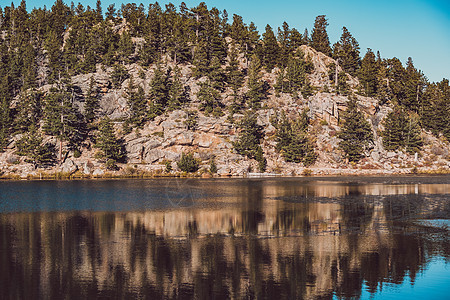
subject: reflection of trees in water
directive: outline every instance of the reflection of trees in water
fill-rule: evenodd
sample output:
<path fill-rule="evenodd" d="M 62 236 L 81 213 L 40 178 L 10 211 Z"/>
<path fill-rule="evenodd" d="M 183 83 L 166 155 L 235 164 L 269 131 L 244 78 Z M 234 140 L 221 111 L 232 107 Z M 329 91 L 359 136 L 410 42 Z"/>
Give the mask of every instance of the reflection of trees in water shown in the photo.
<path fill-rule="evenodd" d="M 0 285 L 6 298 L 61 298 L 65 295 L 71 295 L 75 298 L 109 297 L 118 298 L 134 298 L 150 294 L 156 297 L 180 298 L 194 296 L 198 298 L 278 298 L 282 296 L 298 297 L 331 298 L 333 291 L 339 296 L 359 296 L 365 281 L 371 291 L 375 291 L 385 282 L 401 283 L 408 274 L 414 280 L 415 276 L 426 264 L 435 252 L 449 248 L 448 238 L 431 240 L 421 235 L 417 230 L 413 235 L 393 232 L 353 233 L 337 235 L 304 234 L 299 236 L 264 238 L 255 235 L 195 235 L 190 238 L 171 238 L 156 234 L 148 229 L 144 219 L 130 213 L 33 213 L 0 215 L 1 254 L 0 259 Z M 366 201 L 354 204 L 349 197 L 347 204 L 343 204 L 341 222 L 350 222 L 362 228 L 368 227 L 368 218 L 359 218 L 358 214 L 373 215 L 375 210 L 362 204 Z M 306 216 L 315 216 L 308 209 L 318 209 L 314 206 L 302 205 L 294 209 L 295 205 L 290 204 L 279 215 L 278 228 L 295 226 L 297 214 L 301 223 L 307 221 Z M 248 193 L 255 196 L 253 201 L 243 208 L 242 218 L 249 233 L 255 233 L 259 222 L 251 212 L 264 213 L 257 186 Z M 409 233 L 414 228 L 409 224 L 399 228 Z M 192 224 L 202 220 L 190 220 Z"/>

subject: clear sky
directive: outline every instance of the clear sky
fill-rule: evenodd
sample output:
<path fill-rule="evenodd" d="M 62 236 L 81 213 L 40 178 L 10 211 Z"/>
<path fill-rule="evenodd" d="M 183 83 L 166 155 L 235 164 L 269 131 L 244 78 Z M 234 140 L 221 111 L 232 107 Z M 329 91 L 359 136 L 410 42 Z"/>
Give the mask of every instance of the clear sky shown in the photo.
<path fill-rule="evenodd" d="M 371 48 L 374 52 L 380 51 L 382 57 L 387 58 L 398 57 L 404 64 L 408 57 L 412 57 L 416 68 L 421 69 L 430 81 L 439 81 L 445 78 L 450 78 L 450 0 L 379 0 L 375 1 L 357 0 L 322 0 L 318 1 L 282 0 L 206 0 L 208 8 L 216 7 L 220 10 L 226 9 L 231 21 L 233 14 L 241 15 L 247 24 L 252 21 L 257 25 L 259 33 L 263 32 L 266 24 L 271 25 L 275 32 L 285 20 L 291 27 L 297 28 L 302 34 L 305 28 L 311 33 L 316 15 L 326 15 L 330 24 L 327 29 L 332 44 L 338 40 L 343 26 L 347 28 L 360 44 L 362 57 L 365 53 L 367 48 Z M 27 0 L 27 10 L 45 5 L 50 9 L 55 0 Z M 104 13 L 109 4 L 116 3 L 116 9 L 123 3 L 134 2 L 129 1 L 101 0 Z M 96 0 L 88 0 L 82 1 L 74 0 L 75 4 L 81 3 L 85 6 L 95 7 Z M 188 7 L 197 6 L 201 1 L 184 0 Z M 0 0 L 0 7 L 9 6 L 12 1 L 6 0 Z M 163 8 L 169 1 L 158 1 Z M 178 7 L 182 1 L 170 1 Z M 146 9 L 151 2 L 142 2 Z M 15 5 L 19 4 L 21 0 L 13 0 Z M 65 3 L 70 4 L 70 0 L 64 0 Z"/>

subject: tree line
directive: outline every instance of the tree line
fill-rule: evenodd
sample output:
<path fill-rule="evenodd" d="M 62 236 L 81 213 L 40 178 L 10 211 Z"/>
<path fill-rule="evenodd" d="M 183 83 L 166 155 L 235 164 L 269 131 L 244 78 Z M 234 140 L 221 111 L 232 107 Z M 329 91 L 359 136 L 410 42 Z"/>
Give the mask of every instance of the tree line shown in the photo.
<path fill-rule="evenodd" d="M 379 99 L 380 104 L 391 103 L 395 108 L 396 114 L 389 114 L 385 128 L 396 127 L 385 136 L 387 149 L 414 148 L 404 144 L 404 135 L 421 127 L 450 140 L 450 90 L 448 80 L 430 84 L 422 72 L 414 67 L 412 59 L 408 59 L 405 68 L 397 58 L 385 59 L 369 49 L 361 59 L 359 45 L 346 27 L 342 28 L 342 37 L 331 46 L 326 29 L 328 22 L 324 14 L 316 18 L 311 34 L 306 30 L 302 33 L 285 22 L 275 32 L 268 24 L 261 35 L 253 22 L 246 24 L 241 16 L 234 14 L 230 19 L 226 10 L 209 9 L 204 2 L 190 9 L 183 2 L 178 8 L 169 2 L 163 9 L 157 2 L 148 5 L 129 3 L 117 8 L 112 3 L 104 11 L 99 0 L 94 8 L 72 3 L 68 5 L 61 0 L 56 0 L 49 10 L 45 7 L 28 11 L 24 0 L 17 8 L 13 4 L 0 9 L 0 151 L 4 150 L 14 135 L 22 134 L 20 153 L 28 153 L 27 147 L 38 153 L 28 155 L 43 163 L 49 160 L 48 153 L 51 147 L 43 142 L 41 132 L 58 138 L 60 153 L 63 143 L 74 153 L 81 151 L 84 142 L 90 138 L 97 146 L 101 129 L 106 131 L 108 120 L 101 120 L 98 112 L 100 95 L 97 84 L 92 76 L 87 93 L 73 84 L 71 79 L 74 75 L 95 73 L 98 67 L 111 68 L 110 79 L 113 88 L 120 88 L 125 79 L 129 79 L 126 93 L 129 115 L 123 123 L 125 133 L 163 113 L 180 107 L 189 101 L 189 90 L 181 79 L 179 65 L 192 65 L 195 78 L 205 77 L 197 94 L 203 113 L 218 116 L 223 114 L 222 94 L 227 88 L 233 91 L 233 104 L 229 108 L 231 120 L 234 113 L 260 109 L 270 87 L 262 78 L 262 74 L 277 68 L 277 78 L 273 86 L 276 93 L 289 93 L 294 97 L 308 97 L 314 93 L 307 76 L 313 69 L 312 64 L 298 48 L 302 45 L 307 45 L 335 59 L 342 71 L 336 75 L 336 65 L 330 65 L 330 78 L 336 93 L 351 94 L 346 85 L 345 72 L 359 79 L 358 94 Z M 287 134 L 279 147 L 289 161 L 309 163 L 314 156 L 310 151 L 311 143 L 305 140 L 307 129 L 282 117 L 277 124 L 282 132 L 293 131 L 292 135 Z M 154 67 L 155 71 L 148 91 L 137 85 L 125 67 L 135 62 L 144 68 Z M 235 144 L 236 151 L 253 158 L 262 157 L 258 147 L 245 150 L 241 144 Z M 241 129 L 256 126 L 250 114 L 247 121 L 241 123 Z M 288 145 L 295 145 L 304 140 L 305 148 L 288 150 Z M 78 98 L 84 101 L 83 113 L 74 105 Z M 172 69 L 161 63 L 170 60 L 176 67 Z M 105 157 L 117 161 L 124 157 L 118 152 L 114 158 Z M 40 88 L 50 83 L 53 87 L 45 92 Z M 255 144 L 261 137 L 255 131 Z M 264 158 L 259 158 L 260 164 L 264 166 Z M 399 117 L 405 118 L 405 122 L 394 119 Z M 242 92 L 245 83 L 248 89 Z M 33 143 L 41 145 L 34 148 Z M 25 142 L 33 137 L 34 141 Z"/>

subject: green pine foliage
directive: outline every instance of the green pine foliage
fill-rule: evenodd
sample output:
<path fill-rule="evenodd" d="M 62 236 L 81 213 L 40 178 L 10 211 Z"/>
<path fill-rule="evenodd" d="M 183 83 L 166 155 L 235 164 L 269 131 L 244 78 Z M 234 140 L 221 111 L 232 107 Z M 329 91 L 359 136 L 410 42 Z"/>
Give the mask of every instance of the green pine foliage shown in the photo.
<path fill-rule="evenodd" d="M 380 105 L 397 105 L 408 117 L 413 115 L 413 123 L 450 140 L 448 80 L 431 84 L 422 72 L 415 67 L 412 58 L 403 63 L 397 58 L 383 59 L 369 49 L 361 60 L 358 43 L 345 26 L 340 38 L 331 48 L 327 31 L 328 21 L 324 15 L 317 16 L 310 36 L 307 28 L 302 35 L 284 21 L 275 34 L 270 26 L 264 28 L 261 36 L 253 22 L 246 24 L 241 16 L 235 15 L 229 18 L 228 13 L 202 3 L 189 9 L 184 2 L 178 7 L 169 3 L 162 8 L 157 2 L 146 7 L 142 4 L 126 3 L 117 8 L 113 3 L 103 10 L 99 0 L 93 8 L 79 4 L 66 5 L 62 0 L 56 0 L 50 8 L 27 9 L 24 0 L 16 8 L 13 4 L 0 9 L 0 117 L 0 150 L 4 149 L 15 135 L 28 133 L 32 126 L 56 138 L 66 146 L 76 149 L 82 147 L 88 131 L 95 130 L 100 112 L 99 103 L 106 89 L 125 89 L 131 118 L 125 120 L 125 129 L 130 130 L 165 112 L 181 108 L 189 99 L 188 83 L 193 76 L 203 82 L 197 95 L 201 109 L 207 114 L 222 115 L 223 103 L 229 103 L 230 121 L 233 121 L 233 114 L 247 108 L 258 110 L 273 87 L 276 93 L 289 93 L 296 99 L 301 93 L 305 99 L 317 90 L 308 83 L 308 74 L 313 66 L 299 51 L 300 45 L 307 45 L 335 59 L 344 72 L 337 72 L 333 65 L 328 78 L 337 83 L 335 92 L 347 96 L 352 92 L 347 85 L 348 74 L 358 78 L 360 95 L 378 98 Z M 134 68 L 134 63 L 146 70 L 156 69 L 152 78 L 139 86 L 122 86 Z M 87 88 L 73 84 L 71 78 L 80 73 L 91 79 Z M 278 67 L 277 82 L 263 81 L 263 74 Z M 109 71 L 109 82 L 95 82 L 93 73 Z M 305 138 L 297 135 L 298 140 Z M 263 156 L 262 149 L 258 155 Z"/>
<path fill-rule="evenodd" d="M 343 68 L 344 71 L 352 75 L 352 76 L 356 76 L 360 65 L 359 44 L 356 40 L 350 33 L 344 25 L 343 32 L 339 41 L 333 45 L 333 58 L 338 61 L 339 65 Z"/>
<path fill-rule="evenodd" d="M 239 123 L 239 127 L 240 131 L 237 141 L 233 142 L 233 146 L 235 151 L 239 154 L 258 161 L 260 167 L 260 171 L 263 172 L 265 169 L 266 164 L 262 148 L 260 144 L 264 136 L 262 126 L 257 124 L 257 115 L 251 112 L 247 112 Z"/>
<path fill-rule="evenodd" d="M 418 117 L 414 115 L 409 115 L 399 107 L 397 107 L 387 115 L 384 121 L 383 141 L 383 145 L 385 149 L 393 151 L 398 150 L 404 150 L 409 153 L 419 152 L 423 144 L 422 139 L 420 135 L 421 131 L 418 122 Z"/>
<path fill-rule="evenodd" d="M 73 86 L 69 85 L 64 88 L 52 88 L 45 98 L 44 103 L 44 124 L 43 129 L 45 133 L 56 137 L 61 141 L 66 141 L 69 143 L 69 147 L 73 149 L 78 148 L 86 136 L 86 124 L 84 123 L 84 119 L 80 112 L 73 105 L 75 91 Z"/>
<path fill-rule="evenodd" d="M 116 169 L 117 167 L 116 162 L 124 162 L 126 158 L 126 152 L 124 148 L 123 141 L 117 138 L 114 132 L 114 128 L 111 120 L 107 116 L 100 121 L 98 128 L 98 131 L 95 137 L 96 142 L 94 147 L 99 149 L 99 151 L 96 155 L 97 158 L 104 161 L 108 169 Z"/>
<path fill-rule="evenodd" d="M 172 70 L 173 76 L 171 76 L 169 84 L 169 99 L 168 110 L 173 110 L 178 108 L 189 101 L 189 96 L 188 92 L 182 82 L 181 77 L 181 70 L 177 67 L 174 68 L 176 69 Z"/>
<path fill-rule="evenodd" d="M 226 68 L 226 80 L 228 84 L 232 89 L 235 95 L 239 92 L 238 91 L 242 86 L 244 79 L 244 75 L 240 69 L 239 62 L 239 52 L 235 43 L 232 43 L 230 49 L 228 57 L 229 59 L 229 63 L 227 67 Z"/>
<path fill-rule="evenodd" d="M 275 91 L 283 93 L 291 93 L 295 99 L 298 97 L 298 93 L 302 92 L 306 98 L 308 95 L 307 91 L 309 88 L 309 81 L 307 75 L 312 69 L 311 63 L 306 61 L 303 59 L 304 55 L 299 51 L 295 54 L 299 56 L 288 55 L 290 56 L 287 60 L 286 67 L 281 69 L 278 73 L 276 84 L 274 85 Z"/>
<path fill-rule="evenodd" d="M 331 56 L 332 52 L 326 28 L 329 25 L 325 15 L 320 15 L 316 17 L 316 18 L 311 38 L 311 47 L 312 47 L 316 50 L 323 53 L 328 56 Z"/>
<path fill-rule="evenodd" d="M 170 70 L 166 71 L 163 70 L 160 64 L 158 64 L 154 72 L 154 75 L 150 83 L 150 88 L 151 114 L 156 116 L 157 115 L 161 115 L 164 111 L 169 101 L 169 88 Z"/>
<path fill-rule="evenodd" d="M 199 92 L 197 93 L 197 97 L 201 103 L 200 106 L 200 110 L 204 111 L 207 115 L 213 113 L 218 116 L 223 115 L 222 109 L 223 105 L 221 102 L 221 96 L 218 90 L 214 88 L 212 83 L 208 79 L 208 81 L 201 83 Z"/>
<path fill-rule="evenodd" d="M 270 72 L 274 67 L 280 60 L 280 50 L 279 46 L 272 29 L 268 24 L 265 29 L 265 33 L 263 35 L 263 52 L 264 54 L 263 59 L 263 63 L 267 71 Z"/>
<path fill-rule="evenodd" d="M 129 122 L 138 126 L 138 127 L 142 127 L 146 120 L 148 114 L 147 109 L 147 102 L 145 96 L 144 89 L 140 86 L 136 87 L 133 80 L 133 78 L 131 75 L 126 91 L 127 102 L 129 109 Z"/>
<path fill-rule="evenodd" d="M 315 163 L 318 156 L 314 149 L 315 148 L 314 143 L 308 132 L 309 119 L 305 110 L 297 119 L 292 120 L 288 119 L 284 112 L 282 113 L 280 118 L 276 118 L 272 120 L 272 123 L 276 129 L 275 139 L 276 143 L 276 148 L 281 154 L 286 162 L 303 163 L 304 166 L 309 166 Z"/>
<path fill-rule="evenodd" d="M 0 103 L 0 152 L 3 152 L 7 145 L 9 141 L 11 128 L 11 124 L 10 105 L 6 98 L 3 98 Z"/>
<path fill-rule="evenodd" d="M 342 119 L 343 123 L 338 136 L 341 140 L 339 144 L 340 148 L 344 151 L 346 157 L 351 162 L 357 162 L 371 149 L 373 142 L 373 135 L 371 127 L 369 123 L 365 118 L 363 113 L 358 109 L 356 100 L 349 100 L 346 111 L 342 115 Z"/>
<path fill-rule="evenodd" d="M 16 107 L 16 115 L 14 121 L 15 127 L 19 132 L 23 132 L 27 131 L 32 124 L 37 125 L 41 119 L 43 114 L 43 93 L 37 89 L 33 88 L 21 93 Z"/>
<path fill-rule="evenodd" d="M 377 92 L 377 84 L 378 82 L 377 77 L 378 71 L 374 53 L 371 49 L 368 49 L 361 63 L 361 67 L 358 72 L 358 77 L 360 81 L 360 88 L 365 96 L 370 97 L 375 96 Z"/>
<path fill-rule="evenodd" d="M 430 84 L 425 92 L 423 104 L 420 108 L 421 116 L 421 122 L 425 128 L 432 131 L 436 135 L 442 134 L 450 143 L 450 87 L 448 78 L 441 81 L 442 82 Z"/>
<path fill-rule="evenodd" d="M 53 165 L 56 161 L 55 148 L 54 144 L 48 143 L 43 144 L 43 139 L 41 134 L 39 133 L 34 124 L 32 124 L 29 129 L 29 131 L 22 136 L 16 143 L 17 154 L 21 156 L 26 156 L 28 162 L 33 163 L 35 167 L 40 166 L 48 166 Z"/>
<path fill-rule="evenodd" d="M 93 77 L 91 76 L 88 90 L 87 91 L 85 97 L 85 104 L 84 113 L 86 121 L 89 124 L 93 122 L 100 107 L 99 102 L 99 96 L 97 90 L 95 81 Z"/>
<path fill-rule="evenodd" d="M 177 162 L 177 164 L 181 171 L 190 173 L 192 172 L 196 172 L 199 168 L 199 162 L 198 160 L 194 158 L 193 153 L 189 153 L 187 154 L 183 152 L 179 162 Z"/>
<path fill-rule="evenodd" d="M 248 90 L 247 94 L 248 102 L 249 107 L 253 108 L 257 108 L 261 107 L 261 103 L 266 97 L 264 86 L 264 82 L 262 80 L 262 72 L 261 74 L 262 68 L 261 63 L 257 55 L 253 55 L 251 59 L 250 65 L 248 71 Z"/>

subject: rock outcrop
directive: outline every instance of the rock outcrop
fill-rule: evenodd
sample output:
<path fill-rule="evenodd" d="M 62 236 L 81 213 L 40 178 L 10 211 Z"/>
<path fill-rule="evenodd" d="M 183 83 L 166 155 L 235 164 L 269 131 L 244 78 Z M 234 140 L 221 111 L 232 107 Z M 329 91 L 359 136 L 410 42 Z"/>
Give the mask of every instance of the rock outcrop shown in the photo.
<path fill-rule="evenodd" d="M 223 176 L 244 176 L 257 170 L 257 162 L 237 154 L 233 150 L 233 142 L 238 138 L 238 130 L 236 124 L 243 115 L 235 114 L 233 122 L 226 114 L 220 117 L 208 115 L 198 110 L 199 102 L 196 96 L 201 79 L 196 80 L 192 75 L 191 66 L 181 66 L 182 80 L 190 92 L 190 101 L 182 108 L 165 113 L 128 134 L 122 134 L 122 121 L 129 114 L 125 93 L 128 80 L 124 81 L 119 89 L 112 88 L 109 76 L 111 69 L 103 69 L 98 65 L 96 73 L 74 76 L 71 81 L 85 93 L 89 89 L 90 77 L 94 78 L 98 90 L 101 96 L 99 116 L 107 116 L 114 120 L 117 134 L 123 138 L 127 154 L 127 165 L 122 164 L 119 171 L 114 172 L 118 175 L 131 175 L 137 172 L 149 172 L 149 174 L 160 174 L 165 172 L 167 161 L 172 167 L 172 173 L 179 171 L 176 163 L 183 152 L 193 152 L 195 157 L 201 161 L 200 168 L 208 171 L 210 162 L 213 157 L 217 167 L 217 174 Z M 339 148 L 338 132 L 341 112 L 345 110 L 348 97 L 328 92 L 332 84 L 328 78 L 328 67 L 334 60 L 306 46 L 302 46 L 302 50 L 315 67 L 309 78 L 317 93 L 306 99 L 300 95 L 297 99 L 288 94 L 278 94 L 271 88 L 258 113 L 258 124 L 263 126 L 265 136 L 262 146 L 267 162 L 267 172 L 288 176 L 305 174 L 305 167 L 300 164 L 285 162 L 275 148 L 274 136 L 275 130 L 270 121 L 272 115 L 283 110 L 289 115 L 296 116 L 307 108 L 312 119 L 311 132 L 316 142 L 318 157 L 317 162 L 309 168 L 313 174 L 342 174 L 407 173 L 413 170 L 449 170 L 449 143 L 426 132 L 422 133 L 425 143 L 424 150 L 416 155 L 412 155 L 401 152 L 388 152 L 383 147 L 380 133 L 383 129 L 382 120 L 392 108 L 386 105 L 379 105 L 378 99 L 357 96 L 360 109 L 364 112 L 373 129 L 375 140 L 374 148 L 357 164 L 348 164 Z M 60 165 L 45 169 L 36 169 L 22 157 L 16 154 L 13 141 L 5 152 L 0 154 L 0 173 L 4 176 L 28 177 L 58 172 L 68 174 L 78 174 L 94 176 L 103 176 L 108 173 L 102 162 L 95 159 L 95 149 L 90 145 L 82 149 L 80 158 L 71 155 Z M 153 68 L 145 69 L 138 65 L 134 64 L 126 66 L 127 70 L 133 77 L 136 85 L 141 85 L 148 94 L 149 84 L 154 72 Z M 188 118 L 187 111 L 195 111 L 198 116 L 195 130 L 188 129 L 185 122 Z M 227 89 L 222 95 L 224 107 L 232 103 L 231 90 Z M 276 80 L 276 69 L 270 73 L 264 73 L 263 79 L 273 84 Z M 348 75 L 348 86 L 354 89 L 358 84 L 357 80 Z M 83 113 L 84 107 L 84 98 L 77 98 L 75 103 Z M 50 86 L 43 86 L 42 91 L 50 90 Z M 168 66 L 175 67 L 169 61 Z"/>

